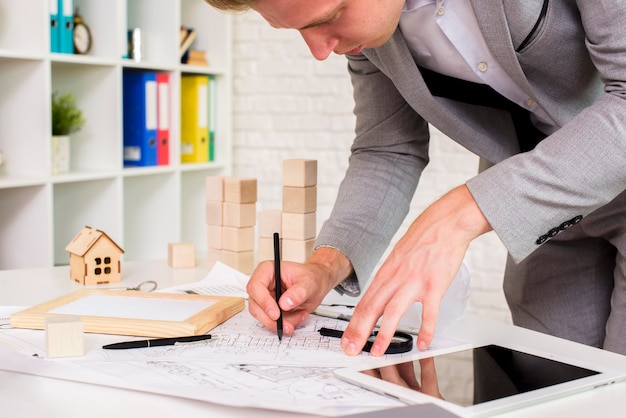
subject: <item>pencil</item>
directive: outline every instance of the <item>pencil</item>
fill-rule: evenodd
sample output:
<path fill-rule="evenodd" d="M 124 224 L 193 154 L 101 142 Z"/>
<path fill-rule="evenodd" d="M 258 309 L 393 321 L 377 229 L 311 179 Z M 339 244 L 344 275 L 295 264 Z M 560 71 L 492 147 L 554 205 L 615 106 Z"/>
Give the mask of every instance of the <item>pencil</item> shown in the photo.
<path fill-rule="evenodd" d="M 275 295 L 276 303 L 278 304 L 282 293 L 280 262 L 280 242 L 278 233 L 273 233 L 274 245 L 274 252 L 275 286 Z M 283 331 L 283 325 L 282 310 L 279 304 L 279 317 L 277 320 L 277 332 L 279 341 L 283 340 L 282 339 Z"/>

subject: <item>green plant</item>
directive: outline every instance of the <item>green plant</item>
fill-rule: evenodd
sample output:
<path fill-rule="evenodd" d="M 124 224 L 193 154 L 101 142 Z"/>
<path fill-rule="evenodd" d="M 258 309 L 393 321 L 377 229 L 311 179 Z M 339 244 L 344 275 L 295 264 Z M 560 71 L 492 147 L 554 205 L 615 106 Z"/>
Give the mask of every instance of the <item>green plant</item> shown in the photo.
<path fill-rule="evenodd" d="M 83 126 L 86 121 L 81 111 L 76 105 L 75 100 L 72 94 L 68 93 L 60 95 L 56 92 L 52 94 L 52 135 L 68 135 L 79 130 Z"/>

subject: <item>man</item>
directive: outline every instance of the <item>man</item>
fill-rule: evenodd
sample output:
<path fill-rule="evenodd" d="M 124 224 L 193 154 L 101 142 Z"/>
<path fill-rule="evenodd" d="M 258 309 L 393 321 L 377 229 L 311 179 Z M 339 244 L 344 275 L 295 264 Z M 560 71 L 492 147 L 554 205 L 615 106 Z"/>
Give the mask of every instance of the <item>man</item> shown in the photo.
<path fill-rule="evenodd" d="M 423 303 L 418 349 L 426 349 L 433 338 L 441 298 L 458 270 L 470 242 L 493 228 L 509 251 L 504 288 L 515 324 L 569 339 L 626 354 L 626 124 L 626 31 L 621 23 L 626 17 L 626 1 L 526 0 L 324 0 L 206 0 L 217 8 L 235 10 L 254 9 L 276 28 L 298 29 L 316 59 L 324 60 L 331 53 L 346 55 L 354 89 L 356 130 L 349 167 L 332 214 L 319 233 L 314 252 L 305 264 L 282 264 L 284 291 L 279 303 L 284 312 L 284 333 L 291 334 L 332 288 L 362 288 L 406 213 L 420 175 L 428 161 L 428 123 L 481 157 L 485 170 L 433 203 L 410 226 L 373 278 L 343 336 L 342 346 L 348 355 L 358 354 L 379 317 L 383 322 L 370 354 L 382 356 L 401 317 L 411 303 Z M 273 297 L 273 268 L 271 262 L 259 264 L 248 285 L 251 314 L 272 329 L 280 313 Z"/>

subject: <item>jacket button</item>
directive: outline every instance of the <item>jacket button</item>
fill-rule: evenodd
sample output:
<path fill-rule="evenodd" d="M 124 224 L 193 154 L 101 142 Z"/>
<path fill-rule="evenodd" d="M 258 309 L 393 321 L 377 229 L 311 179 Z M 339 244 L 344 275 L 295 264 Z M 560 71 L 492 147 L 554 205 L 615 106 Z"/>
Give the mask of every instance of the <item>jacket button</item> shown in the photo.
<path fill-rule="evenodd" d="M 570 220 L 570 222 L 574 225 L 580 222 L 583 218 L 583 216 L 582 215 L 578 215 Z"/>
<path fill-rule="evenodd" d="M 570 221 L 564 221 L 559 227 L 560 230 L 564 230 L 567 229 L 573 225 L 574 224 Z"/>
<path fill-rule="evenodd" d="M 542 235 L 536 240 L 536 244 L 539 245 L 540 245 L 546 242 L 548 239 L 549 238 L 548 235 Z"/>
<path fill-rule="evenodd" d="M 554 228 L 550 230 L 547 235 L 551 238 L 555 236 L 560 232 L 560 228 Z"/>

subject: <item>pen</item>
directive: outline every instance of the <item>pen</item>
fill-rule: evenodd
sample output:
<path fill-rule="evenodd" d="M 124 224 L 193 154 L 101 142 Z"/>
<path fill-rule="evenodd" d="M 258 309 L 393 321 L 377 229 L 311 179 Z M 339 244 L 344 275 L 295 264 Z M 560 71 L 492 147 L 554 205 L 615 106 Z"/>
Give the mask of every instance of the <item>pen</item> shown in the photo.
<path fill-rule="evenodd" d="M 277 332 L 279 340 L 282 340 L 283 330 L 283 325 L 282 310 L 278 304 L 280 298 L 282 293 L 281 284 L 280 257 L 280 242 L 278 233 L 273 233 L 274 245 L 274 251 L 275 285 L 275 294 L 276 302 L 278 306 L 279 310 L 279 317 L 277 320 Z"/>
<path fill-rule="evenodd" d="M 184 343 L 195 342 L 210 339 L 213 337 L 209 334 L 207 335 L 188 336 L 182 337 L 166 338 L 162 338 L 146 340 L 129 341 L 105 345 L 101 348 L 106 349 L 128 349 L 161 346 L 174 345 L 178 343 Z"/>

